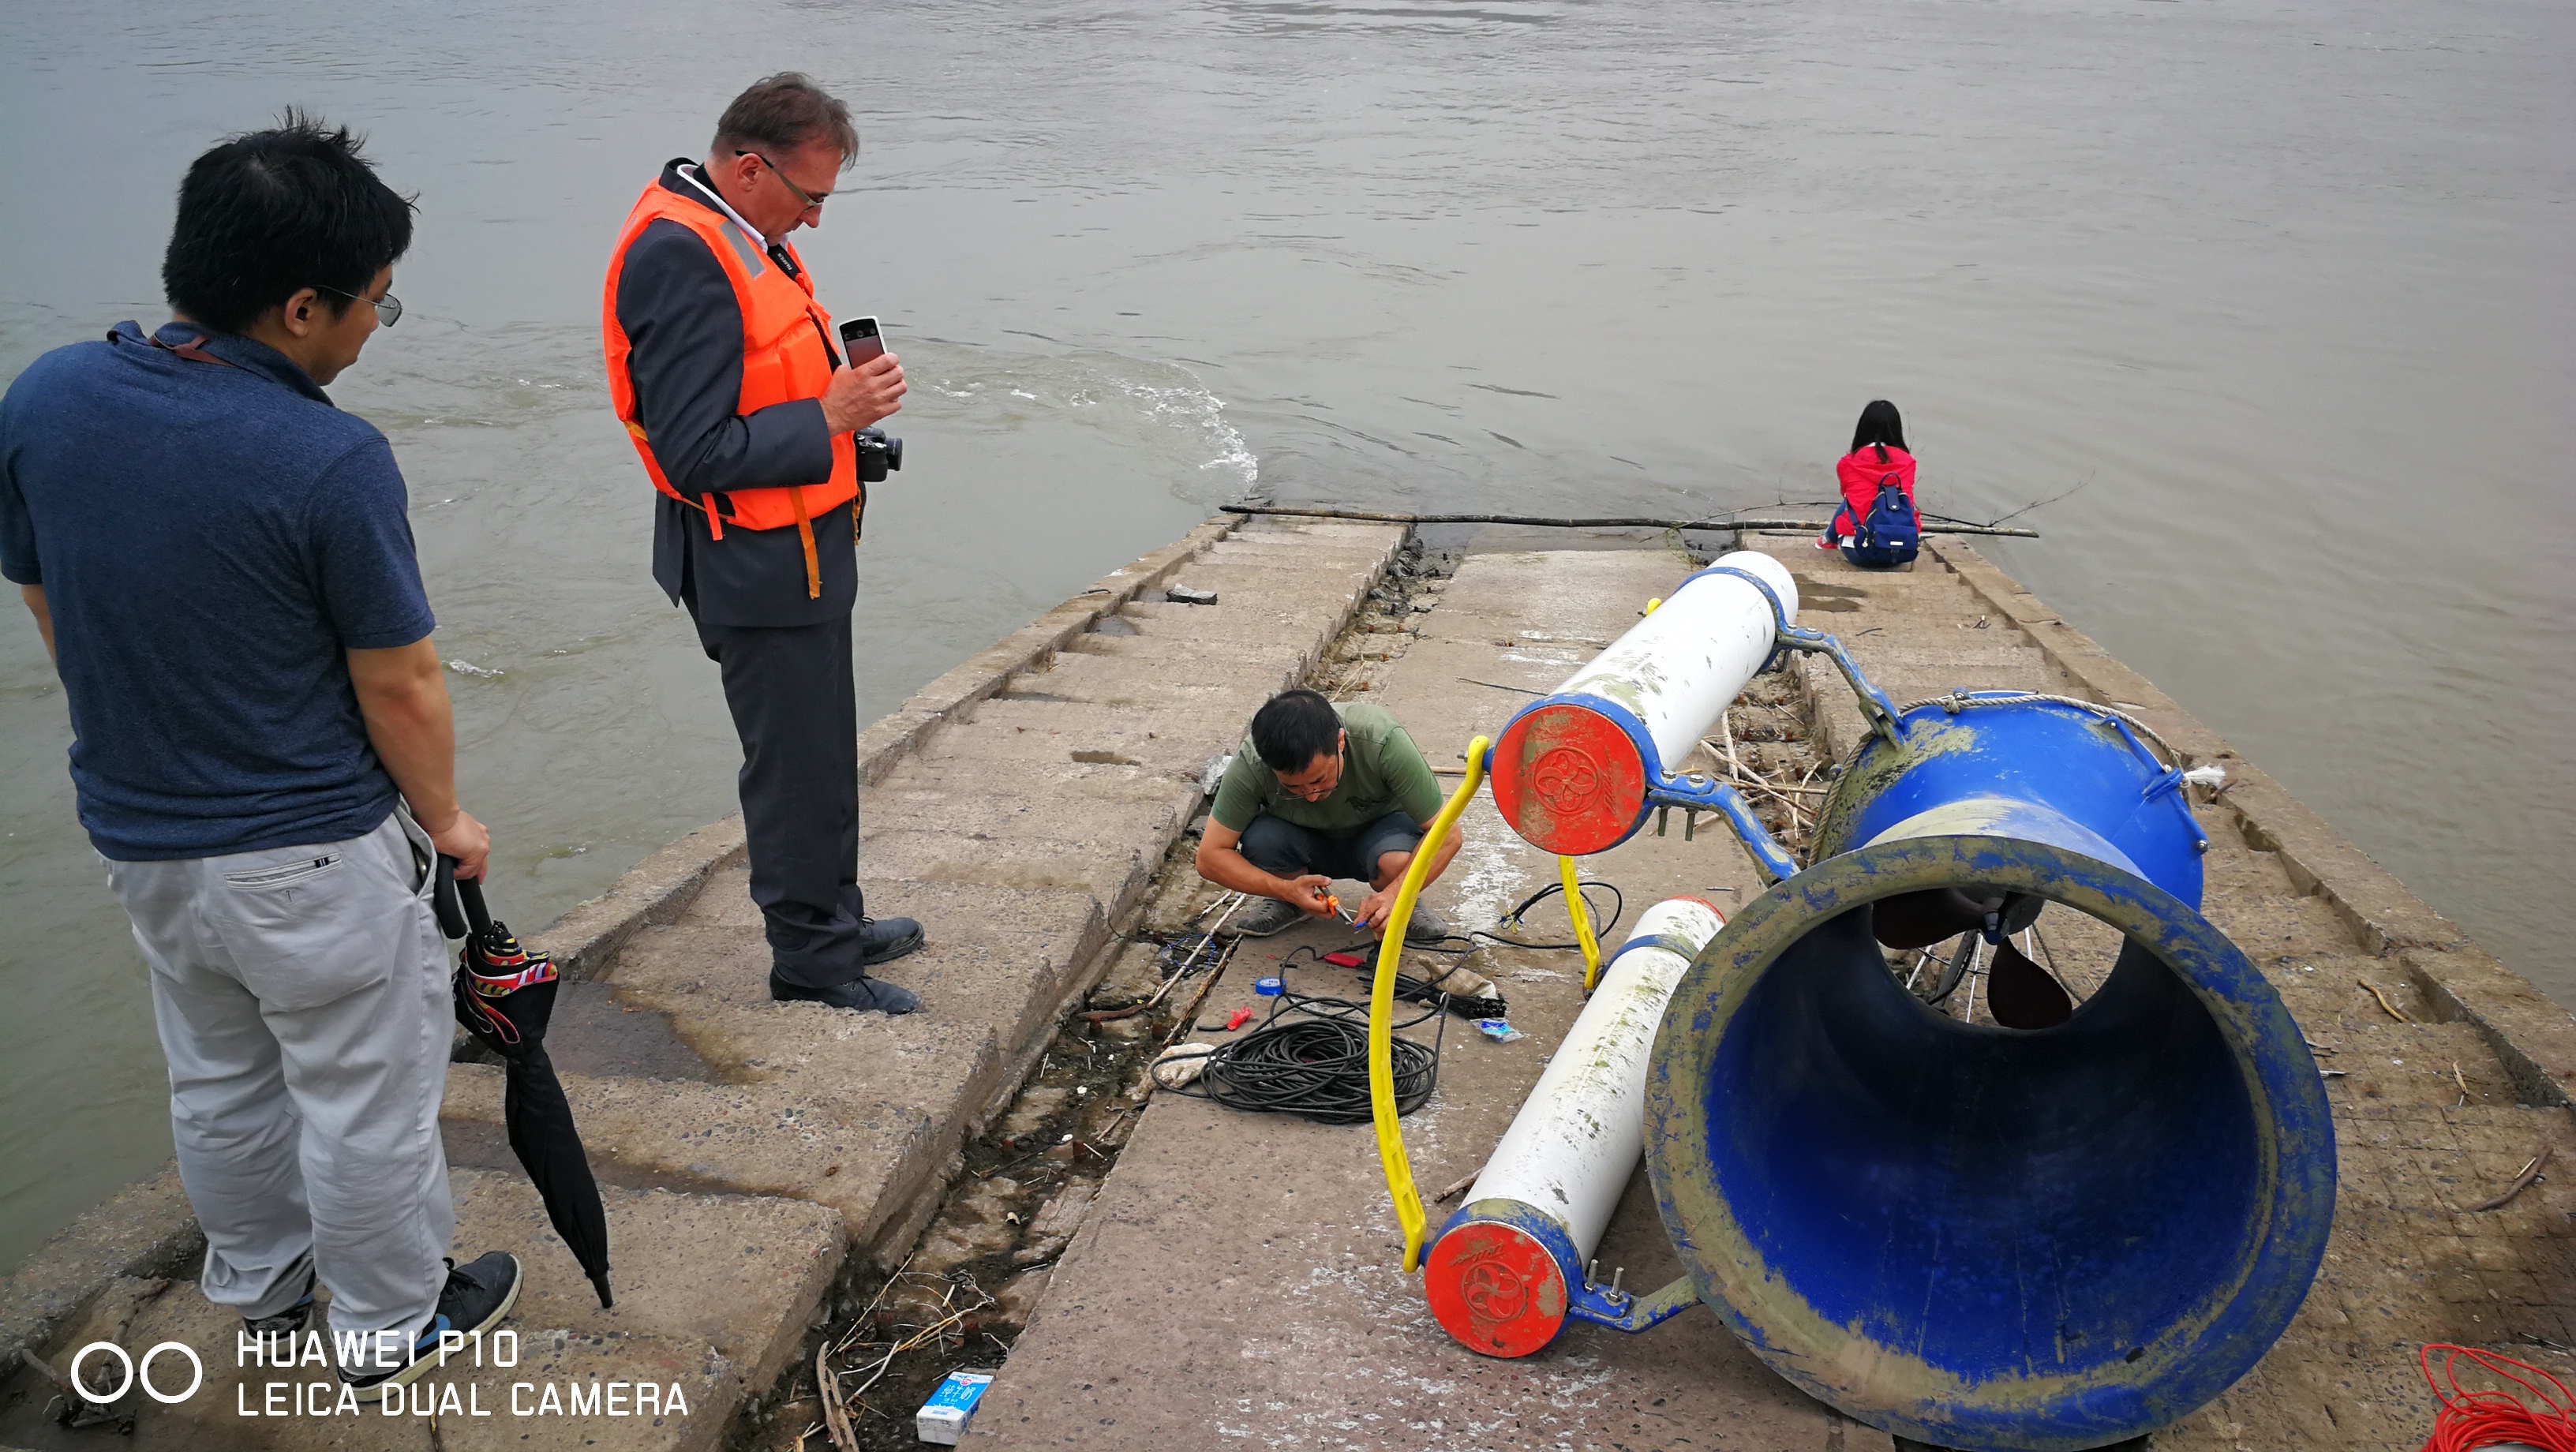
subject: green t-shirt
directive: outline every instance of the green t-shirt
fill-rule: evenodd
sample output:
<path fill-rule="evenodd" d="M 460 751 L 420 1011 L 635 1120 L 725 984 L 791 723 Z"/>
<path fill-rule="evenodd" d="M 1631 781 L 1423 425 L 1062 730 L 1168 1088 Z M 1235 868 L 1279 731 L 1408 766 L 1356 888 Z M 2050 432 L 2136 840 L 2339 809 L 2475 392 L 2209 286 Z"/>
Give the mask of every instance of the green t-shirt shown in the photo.
<path fill-rule="evenodd" d="M 1219 825 L 1240 833 L 1258 815 L 1266 812 L 1294 825 L 1325 832 L 1350 832 L 1399 809 L 1426 827 L 1444 804 L 1434 773 L 1408 734 L 1387 710 L 1369 704 L 1336 704 L 1348 740 L 1343 771 L 1334 792 L 1312 804 L 1284 790 L 1277 774 L 1259 757 L 1248 735 L 1243 739 L 1216 793 L 1210 815 Z"/>

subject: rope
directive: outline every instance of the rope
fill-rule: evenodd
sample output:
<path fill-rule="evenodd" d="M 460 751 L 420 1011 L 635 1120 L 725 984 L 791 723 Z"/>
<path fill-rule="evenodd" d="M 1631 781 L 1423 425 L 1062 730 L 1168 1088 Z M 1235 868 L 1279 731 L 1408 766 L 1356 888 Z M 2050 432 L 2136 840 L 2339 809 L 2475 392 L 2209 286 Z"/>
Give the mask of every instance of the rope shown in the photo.
<path fill-rule="evenodd" d="M 2127 712 L 2100 703 L 2062 695 L 2032 692 L 1993 693 L 1975 696 L 1954 690 L 1947 694 L 1914 701 L 1899 707 L 1899 715 L 1906 715 L 1924 706 L 1939 705 L 1953 714 L 1964 708 L 2034 702 L 2046 702 L 2066 705 L 2120 720 L 2153 744 L 2164 754 L 2167 766 L 2179 766 L 2185 757 L 2141 720 Z"/>
<path fill-rule="evenodd" d="M 2437 1343 L 2422 1347 L 2418 1363 L 2441 1408 L 2422 1452 L 2472 1452 L 2476 1449 L 2518 1443 L 2549 1452 L 2576 1452 L 2576 1394 L 2547 1372 L 2516 1359 L 2453 1344 Z M 2545 1410 L 2535 1411 L 2529 1403 L 2503 1388 L 2468 1390 L 2459 1385 L 2459 1364 L 2461 1358 L 2530 1394 Z M 2441 1374 L 2437 1378 L 2433 1364 L 2435 1352 L 2443 1355 Z M 2525 1372 L 2547 1385 L 2547 1391 L 2514 1372 Z"/>

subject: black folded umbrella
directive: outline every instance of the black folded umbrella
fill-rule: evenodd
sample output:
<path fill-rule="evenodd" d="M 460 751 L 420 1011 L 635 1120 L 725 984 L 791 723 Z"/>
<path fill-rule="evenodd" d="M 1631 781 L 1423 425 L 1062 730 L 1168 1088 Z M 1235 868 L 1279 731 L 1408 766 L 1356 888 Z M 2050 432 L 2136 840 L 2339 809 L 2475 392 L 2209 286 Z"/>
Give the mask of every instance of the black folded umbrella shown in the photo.
<path fill-rule="evenodd" d="M 608 1276 L 608 1239 L 602 1202 L 562 1086 L 542 1043 L 558 988 L 557 970 L 545 953 L 526 951 L 505 924 L 491 919 L 478 882 L 453 878 L 453 858 L 440 858 L 437 905 L 442 928 L 450 938 L 466 938 L 453 984 L 457 1020 L 478 1042 L 501 1057 L 505 1065 L 505 1121 L 509 1143 L 542 1198 L 550 1220 L 594 1286 L 604 1309 L 613 1305 Z"/>

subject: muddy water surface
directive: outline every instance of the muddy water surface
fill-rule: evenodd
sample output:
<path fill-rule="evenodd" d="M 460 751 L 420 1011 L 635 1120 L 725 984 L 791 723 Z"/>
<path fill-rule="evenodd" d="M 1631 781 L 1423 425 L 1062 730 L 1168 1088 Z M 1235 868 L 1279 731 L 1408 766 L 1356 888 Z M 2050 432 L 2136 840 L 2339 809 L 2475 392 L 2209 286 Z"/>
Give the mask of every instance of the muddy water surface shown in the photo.
<path fill-rule="evenodd" d="M 2001 563 L 2217 727 L 2493 949 L 2571 1004 L 2576 978 L 2555 933 L 2576 798 L 2568 644 L 2576 532 L 2556 427 L 2576 386 L 2574 11 L 2538 4 L 1790 3 L 1678 6 L 1635 0 L 1253 0 L 1181 5 L 800 3 L 373 9 L 252 1 L 0 10 L 0 132 L 17 190 L 0 217 L 0 378 L 51 346 L 157 313 L 157 264 L 177 175 L 206 142 L 296 101 L 361 127 L 422 220 L 395 287 L 410 309 L 336 392 L 390 434 L 403 464 L 465 738 L 467 800 L 496 830 L 501 905 L 529 925 L 598 890 L 653 845 L 730 810 L 735 743 L 686 621 L 650 588 L 643 478 L 607 412 L 594 332 L 603 253 L 634 193 L 753 75 L 799 64 L 859 106 L 868 152 L 805 249 L 836 311 L 877 313 L 914 375 L 909 466 L 871 511 L 858 645 L 864 707 L 876 713 L 982 644 L 1241 493 L 1430 509 L 1683 514 L 1818 497 L 1861 403 L 1885 395 L 1905 408 L 1931 508 L 1985 518 L 2073 489 Z M 71 813 L 62 700 L 24 618 L 0 626 L 0 1263 L 168 1153 L 144 973 Z"/>

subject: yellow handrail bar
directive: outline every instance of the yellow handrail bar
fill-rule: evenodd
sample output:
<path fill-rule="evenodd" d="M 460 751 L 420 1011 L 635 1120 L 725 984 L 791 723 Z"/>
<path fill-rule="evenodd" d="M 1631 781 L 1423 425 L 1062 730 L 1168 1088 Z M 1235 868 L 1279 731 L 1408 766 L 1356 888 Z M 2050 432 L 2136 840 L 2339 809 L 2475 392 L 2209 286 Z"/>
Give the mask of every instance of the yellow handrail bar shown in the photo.
<path fill-rule="evenodd" d="M 1588 994 L 1596 987 L 1601 972 L 1602 960 L 1598 940 L 1589 922 L 1586 906 L 1580 895 L 1576 862 L 1571 856 L 1559 855 L 1560 879 L 1567 908 L 1585 963 L 1584 991 Z"/>
<path fill-rule="evenodd" d="M 1412 1177 L 1399 1126 L 1391 1062 L 1391 1027 L 1393 994 L 1409 921 L 1438 850 L 1473 797 L 1484 776 L 1489 749 L 1488 737 L 1476 736 L 1467 747 L 1465 777 L 1427 829 L 1410 862 L 1384 930 L 1370 1002 L 1368 1069 L 1375 1134 L 1390 1195 L 1405 1235 L 1404 1271 L 1417 1271 L 1429 1219 Z"/>

